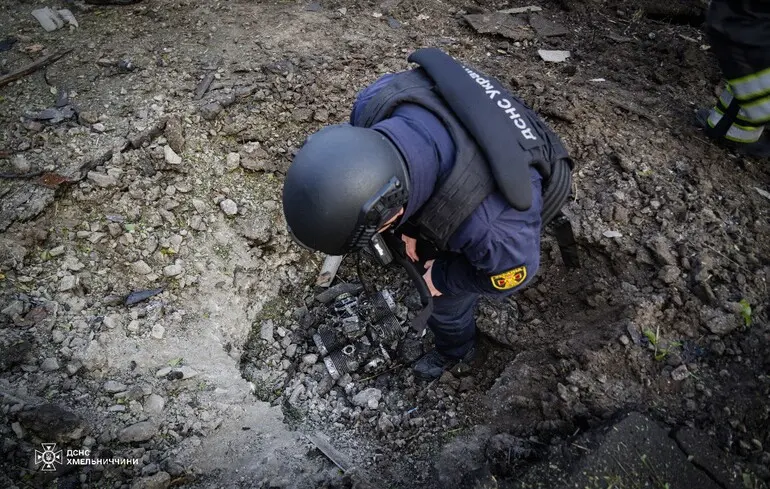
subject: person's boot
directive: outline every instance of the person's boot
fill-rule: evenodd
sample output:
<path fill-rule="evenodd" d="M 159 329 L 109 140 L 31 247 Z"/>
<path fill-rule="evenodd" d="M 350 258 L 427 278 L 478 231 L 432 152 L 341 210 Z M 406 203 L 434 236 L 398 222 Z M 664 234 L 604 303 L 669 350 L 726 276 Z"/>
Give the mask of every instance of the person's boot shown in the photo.
<path fill-rule="evenodd" d="M 473 361 L 476 355 L 476 347 L 474 346 L 461 358 L 456 358 L 445 355 L 434 349 L 421 357 L 413 366 L 413 370 L 416 376 L 424 380 L 432 380 L 440 377 L 444 371 L 451 369 L 460 364 L 467 364 Z"/>
<path fill-rule="evenodd" d="M 758 141 L 750 143 L 742 143 L 731 141 L 723 137 L 715 137 L 709 133 L 710 127 L 708 123 L 708 118 L 712 109 L 704 108 L 696 110 L 695 117 L 695 125 L 700 128 L 704 129 L 704 133 L 713 141 L 717 144 L 722 146 L 728 149 L 733 150 L 744 155 L 759 158 L 770 158 L 770 140 L 764 132 Z"/>

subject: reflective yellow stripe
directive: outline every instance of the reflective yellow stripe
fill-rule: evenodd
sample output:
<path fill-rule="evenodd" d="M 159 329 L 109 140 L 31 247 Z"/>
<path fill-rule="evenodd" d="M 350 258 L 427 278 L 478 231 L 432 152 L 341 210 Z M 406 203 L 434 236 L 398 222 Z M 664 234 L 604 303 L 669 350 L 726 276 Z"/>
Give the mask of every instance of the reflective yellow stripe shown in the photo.
<path fill-rule="evenodd" d="M 752 143 L 757 141 L 761 136 L 763 131 L 763 127 L 754 128 L 743 126 L 733 123 L 728 130 L 724 137 L 729 140 L 742 143 Z M 719 123 L 723 116 L 722 112 L 717 108 L 713 108 L 707 120 L 710 127 L 713 128 Z"/>
<path fill-rule="evenodd" d="M 748 103 L 740 103 L 740 107 L 738 117 L 746 122 L 757 124 L 762 124 L 770 122 L 770 95 L 767 97 Z M 734 96 L 728 89 L 723 91 L 719 98 L 720 103 L 727 108 L 733 102 Z"/>
<path fill-rule="evenodd" d="M 741 117 L 753 123 L 763 123 L 770 122 L 770 94 L 766 97 L 746 104 L 742 104 L 740 112 Z"/>
<path fill-rule="evenodd" d="M 765 95 L 770 94 L 770 68 L 768 68 L 756 73 L 728 81 L 731 86 L 736 97 L 740 100 L 748 100 Z"/>

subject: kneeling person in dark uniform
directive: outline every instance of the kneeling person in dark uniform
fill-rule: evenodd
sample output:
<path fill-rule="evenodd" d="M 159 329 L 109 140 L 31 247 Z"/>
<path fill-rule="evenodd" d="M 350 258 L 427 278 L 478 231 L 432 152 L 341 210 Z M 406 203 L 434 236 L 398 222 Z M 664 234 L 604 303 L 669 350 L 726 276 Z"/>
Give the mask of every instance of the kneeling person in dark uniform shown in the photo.
<path fill-rule="evenodd" d="M 526 286 L 538 272 L 541 228 L 558 213 L 569 193 L 571 162 L 559 138 L 525 105 L 507 92 L 494 80 L 460 64 L 437 49 L 419 50 L 410 58 L 422 67 L 402 73 L 385 75 L 358 94 L 349 124 L 327 127 L 310 136 L 296 156 L 287 173 L 283 193 L 284 214 L 293 237 L 305 247 L 338 256 L 367 246 L 376 233 L 391 229 L 400 234 L 411 261 L 425 260 L 423 277 L 434 297 L 434 311 L 427 322 L 435 337 L 435 349 L 416 361 L 414 372 L 422 378 L 435 378 L 459 362 L 473 359 L 477 335 L 473 310 L 481 296 L 504 298 Z M 434 256 L 422 256 L 429 248 L 440 251 Z"/>

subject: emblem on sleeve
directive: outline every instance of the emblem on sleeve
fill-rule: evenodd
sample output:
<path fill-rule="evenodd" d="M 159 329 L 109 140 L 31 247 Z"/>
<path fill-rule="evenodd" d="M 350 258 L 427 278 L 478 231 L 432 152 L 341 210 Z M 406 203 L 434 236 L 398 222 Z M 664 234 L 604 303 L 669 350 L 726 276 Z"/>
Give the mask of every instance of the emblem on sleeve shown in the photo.
<path fill-rule="evenodd" d="M 491 279 L 493 287 L 498 290 L 508 290 L 520 285 L 524 282 L 527 276 L 526 266 L 520 266 L 499 274 L 492 276 Z"/>

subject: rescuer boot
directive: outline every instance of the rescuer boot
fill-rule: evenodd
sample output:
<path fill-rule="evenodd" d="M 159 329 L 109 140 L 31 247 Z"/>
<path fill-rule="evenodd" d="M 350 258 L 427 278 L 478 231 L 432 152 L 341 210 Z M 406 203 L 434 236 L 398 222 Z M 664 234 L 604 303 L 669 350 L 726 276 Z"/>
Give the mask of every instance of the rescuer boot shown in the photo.
<path fill-rule="evenodd" d="M 424 380 L 432 380 L 440 377 L 445 370 L 453 369 L 460 366 L 466 367 L 476 358 L 476 347 L 474 346 L 461 358 L 456 358 L 445 355 L 434 349 L 421 357 L 413 366 L 413 370 L 416 376 Z"/>
<path fill-rule="evenodd" d="M 704 133 L 716 144 L 744 155 L 759 158 L 770 158 L 770 140 L 764 132 L 757 141 L 750 142 L 744 142 L 734 141 L 718 135 L 714 133 L 714 129 L 709 122 L 709 117 L 711 114 L 711 109 L 705 108 L 701 108 L 696 111 L 695 116 L 695 125 L 704 130 Z"/>

